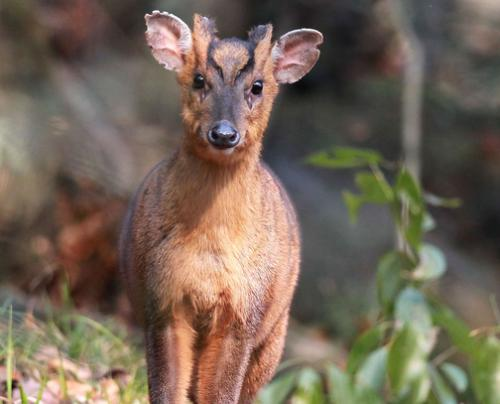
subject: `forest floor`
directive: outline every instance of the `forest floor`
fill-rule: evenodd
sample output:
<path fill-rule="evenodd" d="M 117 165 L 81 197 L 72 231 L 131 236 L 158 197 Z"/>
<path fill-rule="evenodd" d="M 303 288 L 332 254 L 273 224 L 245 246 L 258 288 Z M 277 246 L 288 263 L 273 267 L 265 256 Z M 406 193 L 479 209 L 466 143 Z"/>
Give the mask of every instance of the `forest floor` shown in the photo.
<path fill-rule="evenodd" d="M 147 404 L 147 388 L 146 367 L 141 333 L 135 328 L 126 326 L 122 318 L 116 316 L 80 312 L 67 297 L 64 303 L 56 309 L 47 299 L 32 300 L 26 305 L 15 299 L 4 299 L 0 307 L 0 402 L 49 404 L 66 403 Z M 291 391 L 297 374 L 288 370 L 304 366 L 315 366 L 327 360 L 344 363 L 346 355 L 340 344 L 334 343 L 315 327 L 301 325 L 292 320 L 288 334 L 283 361 L 278 369 L 276 381 L 261 391 L 256 403 L 263 404 L 275 404 L 285 402 Z M 306 376 L 303 381 L 308 384 L 312 381 Z M 304 376 L 311 370 L 306 367 Z"/>
<path fill-rule="evenodd" d="M 147 387 L 143 352 L 139 338 L 113 318 L 86 316 L 69 307 L 57 310 L 45 309 L 42 314 L 30 311 L 16 312 L 10 304 L 4 304 L 0 311 L 0 402 L 29 403 L 146 403 Z"/>

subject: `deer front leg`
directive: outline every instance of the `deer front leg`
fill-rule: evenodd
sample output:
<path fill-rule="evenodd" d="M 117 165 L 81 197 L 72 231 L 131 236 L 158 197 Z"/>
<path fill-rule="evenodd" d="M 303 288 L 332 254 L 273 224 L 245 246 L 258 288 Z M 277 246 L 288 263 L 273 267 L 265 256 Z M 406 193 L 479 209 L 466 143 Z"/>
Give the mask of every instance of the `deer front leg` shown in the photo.
<path fill-rule="evenodd" d="M 270 381 L 279 363 L 283 351 L 287 329 L 288 321 L 288 311 L 278 321 L 264 341 L 254 349 L 251 355 L 248 368 L 243 386 L 241 392 L 239 404 L 251 404 L 254 400 L 260 388 Z"/>
<path fill-rule="evenodd" d="M 185 319 L 181 318 L 161 323 L 154 322 L 146 327 L 146 349 L 148 376 L 149 397 L 152 404 L 183 404 L 187 402 L 187 392 L 189 387 L 193 364 L 193 351 L 194 331 Z"/>
<path fill-rule="evenodd" d="M 251 344 L 249 339 L 245 338 L 237 332 L 233 331 L 227 334 L 221 333 L 209 336 L 207 343 L 201 353 L 199 361 L 197 391 L 198 404 L 227 404 L 238 403 L 249 360 L 250 354 L 252 350 Z"/>

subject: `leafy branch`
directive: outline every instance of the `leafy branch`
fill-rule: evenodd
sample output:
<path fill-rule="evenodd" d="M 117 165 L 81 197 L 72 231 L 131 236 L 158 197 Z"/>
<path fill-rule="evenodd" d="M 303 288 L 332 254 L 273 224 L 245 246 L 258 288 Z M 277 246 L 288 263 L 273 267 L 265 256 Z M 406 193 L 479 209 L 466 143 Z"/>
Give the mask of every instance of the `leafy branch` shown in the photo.
<path fill-rule="evenodd" d="M 318 167 L 359 170 L 353 176 L 358 192 L 343 191 L 343 197 L 352 222 L 356 222 L 361 208 L 366 204 L 376 204 L 388 208 L 401 239 L 392 250 L 381 257 L 376 267 L 376 282 L 379 313 L 377 322 L 354 341 L 344 370 L 331 363 L 318 370 L 311 367 L 293 369 L 285 372 L 263 391 L 259 399 L 261 404 L 285 402 L 289 397 L 293 403 L 421 403 L 452 404 L 474 396 L 477 402 L 491 404 L 500 402 L 500 341 L 498 337 L 498 326 L 473 331 L 448 308 L 428 292 L 428 285 L 442 277 L 446 271 L 446 258 L 437 246 L 424 242 L 425 234 L 436 226 L 427 206 L 456 207 L 460 204 L 458 200 L 441 198 L 424 192 L 405 166 L 388 162 L 376 151 L 348 148 L 336 148 L 309 156 L 308 162 Z M 448 360 L 457 353 L 462 353 L 467 359 L 467 370 Z"/>

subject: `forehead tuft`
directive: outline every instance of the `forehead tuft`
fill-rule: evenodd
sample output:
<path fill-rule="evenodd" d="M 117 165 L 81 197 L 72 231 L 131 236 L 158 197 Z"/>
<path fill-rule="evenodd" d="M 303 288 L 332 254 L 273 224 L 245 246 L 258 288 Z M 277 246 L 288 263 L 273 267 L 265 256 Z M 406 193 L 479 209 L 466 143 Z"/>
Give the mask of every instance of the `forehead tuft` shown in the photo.
<path fill-rule="evenodd" d="M 253 53 L 249 46 L 250 44 L 242 40 L 232 38 L 216 41 L 214 41 L 209 51 L 209 56 L 215 63 L 219 67 L 223 70 L 225 77 L 234 77 L 235 74 L 246 66 L 249 62 Z"/>

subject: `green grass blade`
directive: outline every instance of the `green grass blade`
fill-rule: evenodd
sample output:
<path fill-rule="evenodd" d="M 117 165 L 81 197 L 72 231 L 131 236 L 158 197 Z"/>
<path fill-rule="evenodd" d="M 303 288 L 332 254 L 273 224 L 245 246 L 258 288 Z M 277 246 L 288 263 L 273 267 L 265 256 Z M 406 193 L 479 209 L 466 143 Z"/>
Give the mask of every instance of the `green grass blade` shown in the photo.
<path fill-rule="evenodd" d="M 8 333 L 7 338 L 6 366 L 7 398 L 9 402 L 12 402 L 12 390 L 13 380 L 14 358 L 13 335 L 12 329 L 13 327 L 12 306 L 11 304 L 9 311 Z"/>

